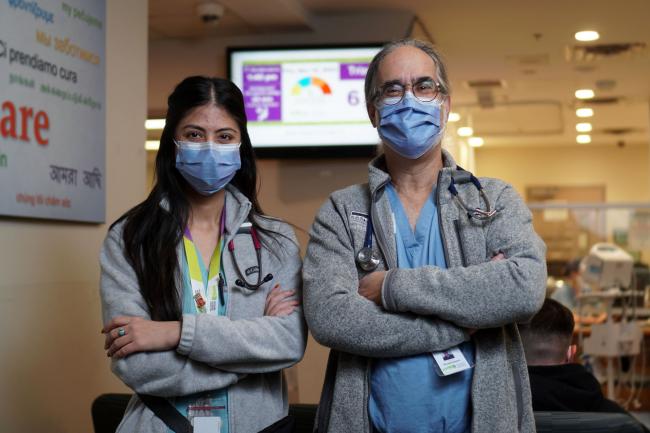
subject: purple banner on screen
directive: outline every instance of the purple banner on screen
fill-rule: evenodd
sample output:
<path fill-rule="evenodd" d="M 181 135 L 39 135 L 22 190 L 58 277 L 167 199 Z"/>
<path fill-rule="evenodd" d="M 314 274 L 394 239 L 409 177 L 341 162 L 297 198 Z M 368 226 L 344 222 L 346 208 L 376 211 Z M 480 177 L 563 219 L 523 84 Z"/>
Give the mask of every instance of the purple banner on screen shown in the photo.
<path fill-rule="evenodd" d="M 243 91 L 246 114 L 248 121 L 281 121 L 281 65 L 247 65 L 243 67 Z"/>
<path fill-rule="evenodd" d="M 361 80 L 365 79 L 369 64 L 367 63 L 340 63 L 340 80 Z"/>

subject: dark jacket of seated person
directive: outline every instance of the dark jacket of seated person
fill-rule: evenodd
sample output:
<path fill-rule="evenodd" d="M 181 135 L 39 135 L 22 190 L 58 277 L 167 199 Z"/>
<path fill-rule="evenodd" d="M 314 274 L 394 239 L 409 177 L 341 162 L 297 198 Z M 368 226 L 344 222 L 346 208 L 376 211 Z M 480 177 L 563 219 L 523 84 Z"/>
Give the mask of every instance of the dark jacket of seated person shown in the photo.
<path fill-rule="evenodd" d="M 576 345 L 571 344 L 574 325 L 574 319 L 571 310 L 554 300 L 546 298 L 541 309 L 528 324 L 519 326 L 528 366 L 534 411 L 614 412 L 628 413 L 616 403 L 604 397 L 599 383 L 596 378 L 581 365 L 573 362 L 576 351 Z"/>

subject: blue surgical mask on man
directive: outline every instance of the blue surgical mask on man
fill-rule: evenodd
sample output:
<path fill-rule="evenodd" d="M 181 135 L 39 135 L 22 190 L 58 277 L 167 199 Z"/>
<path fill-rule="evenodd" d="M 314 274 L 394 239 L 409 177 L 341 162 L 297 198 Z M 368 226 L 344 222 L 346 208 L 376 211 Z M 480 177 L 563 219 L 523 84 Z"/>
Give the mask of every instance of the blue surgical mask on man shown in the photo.
<path fill-rule="evenodd" d="M 381 101 L 377 107 L 380 116 L 378 131 L 384 143 L 397 153 L 406 158 L 417 159 L 428 151 L 440 140 L 444 127 L 441 114 L 443 104 L 437 100 L 423 102 L 419 100 L 410 92 L 406 92 L 400 101 L 392 105 Z"/>
<path fill-rule="evenodd" d="M 241 166 L 239 147 L 241 143 L 233 144 L 219 144 L 212 142 L 200 142 L 176 141 L 177 150 L 176 157 L 176 167 L 187 182 L 199 193 L 207 196 L 215 193 L 223 188 L 229 183 Z"/>

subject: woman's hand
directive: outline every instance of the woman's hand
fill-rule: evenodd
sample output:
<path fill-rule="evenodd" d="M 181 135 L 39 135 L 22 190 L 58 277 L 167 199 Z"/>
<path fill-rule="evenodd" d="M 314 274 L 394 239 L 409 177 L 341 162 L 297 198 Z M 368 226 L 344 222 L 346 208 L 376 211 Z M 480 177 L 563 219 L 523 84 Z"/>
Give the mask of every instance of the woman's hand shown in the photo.
<path fill-rule="evenodd" d="M 300 303 L 297 299 L 287 299 L 295 294 L 295 290 L 281 290 L 279 284 L 276 284 L 267 296 L 265 305 L 264 316 L 286 316 L 292 313 Z"/>
<path fill-rule="evenodd" d="M 104 348 L 107 352 L 107 357 L 122 358 L 134 353 L 148 351 L 161 351 L 175 349 L 180 341 L 181 325 L 180 321 L 154 321 L 138 317 L 124 316 L 119 316 L 112 319 L 102 330 L 105 335 L 105 343 Z"/>

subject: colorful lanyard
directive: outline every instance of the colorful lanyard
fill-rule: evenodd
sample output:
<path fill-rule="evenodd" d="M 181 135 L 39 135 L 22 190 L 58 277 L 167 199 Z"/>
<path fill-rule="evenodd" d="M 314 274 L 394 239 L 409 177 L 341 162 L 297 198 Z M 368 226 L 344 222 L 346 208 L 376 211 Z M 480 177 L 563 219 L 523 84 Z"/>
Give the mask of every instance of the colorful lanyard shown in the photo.
<path fill-rule="evenodd" d="M 203 282 L 203 276 L 201 272 L 197 248 L 194 244 L 189 229 L 186 228 L 183 239 L 185 252 L 188 264 L 189 274 L 192 290 L 192 295 L 198 312 L 202 313 L 219 311 L 218 299 L 223 305 L 223 297 L 221 285 L 222 279 L 220 274 L 221 264 L 221 257 L 224 245 L 224 235 L 226 210 L 224 205 L 220 220 L 220 231 L 219 240 L 211 259 L 209 267 L 207 289 Z"/>

